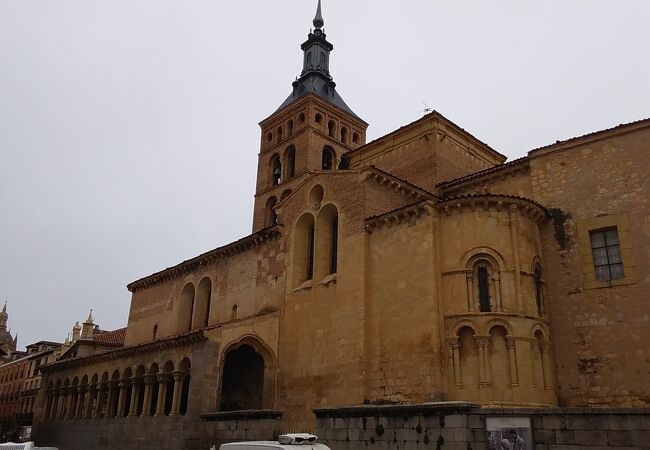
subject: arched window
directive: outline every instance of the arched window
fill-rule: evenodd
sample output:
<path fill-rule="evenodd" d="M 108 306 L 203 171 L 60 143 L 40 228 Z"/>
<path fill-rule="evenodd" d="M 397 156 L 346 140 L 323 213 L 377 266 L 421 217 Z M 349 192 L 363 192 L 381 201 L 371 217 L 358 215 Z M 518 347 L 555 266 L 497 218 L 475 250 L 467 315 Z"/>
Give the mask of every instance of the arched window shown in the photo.
<path fill-rule="evenodd" d="M 306 213 L 297 221 L 296 228 L 294 235 L 293 258 L 294 287 L 297 287 L 306 281 L 313 279 L 314 271 L 314 227 L 315 223 L 313 215 Z"/>
<path fill-rule="evenodd" d="M 534 274 L 533 279 L 534 277 L 535 296 L 538 315 L 542 315 L 544 309 L 543 298 L 543 290 L 542 271 L 541 267 L 538 263 L 535 268 Z"/>
<path fill-rule="evenodd" d="M 338 264 L 337 265 L 338 259 L 338 216 L 333 221 L 331 226 L 330 243 L 330 264 L 329 273 L 336 273 Z"/>
<path fill-rule="evenodd" d="M 277 129 L 276 136 L 277 134 L 277 141 L 278 143 L 282 141 L 283 137 L 283 130 L 282 126 L 279 126 Z"/>
<path fill-rule="evenodd" d="M 319 213 L 316 227 L 317 233 L 315 241 L 315 270 L 314 279 L 320 280 L 327 275 L 336 273 L 338 260 L 338 211 L 334 205 L 329 204 L 322 207 Z"/>
<path fill-rule="evenodd" d="M 308 52 L 305 57 L 305 67 L 310 68 L 312 64 L 311 65 L 312 57 L 312 53 L 310 52 Z"/>
<path fill-rule="evenodd" d="M 328 146 L 327 146 L 323 148 L 322 157 L 322 170 L 332 170 L 333 166 L 334 156 L 334 152 L 332 148 Z"/>
<path fill-rule="evenodd" d="M 277 205 L 277 200 L 275 196 L 271 196 L 267 201 L 266 206 L 266 226 L 271 226 L 277 224 L 277 215 L 275 209 L 276 203 Z"/>
<path fill-rule="evenodd" d="M 501 309 L 498 281 L 498 266 L 492 257 L 486 254 L 480 254 L 471 259 L 468 263 L 468 267 L 470 270 L 468 274 L 468 306 L 470 310 L 484 312 L 489 312 Z"/>
<path fill-rule="evenodd" d="M 158 325 L 156 322 L 153 327 L 153 335 L 152 340 L 156 340 L 158 329 Z"/>
<path fill-rule="evenodd" d="M 286 149 L 285 155 L 285 179 L 289 179 L 295 176 L 295 146 L 291 146 Z"/>
<path fill-rule="evenodd" d="M 348 131 L 347 127 L 341 127 L 341 141 L 345 144 L 347 145 L 348 143 Z"/>
<path fill-rule="evenodd" d="M 317 124 L 321 124 L 323 119 L 323 118 L 322 114 L 318 113 L 315 116 L 315 121 Z"/>
<path fill-rule="evenodd" d="M 266 137 L 267 143 L 271 143 L 273 138 L 272 132 L 268 131 L 270 132 L 267 132 Z"/>
<path fill-rule="evenodd" d="M 491 308 L 490 303 L 489 280 L 489 273 L 487 267 L 484 265 L 479 265 L 477 268 L 477 280 L 479 300 L 479 307 L 481 312 L 490 312 Z"/>
<path fill-rule="evenodd" d="M 197 289 L 196 300 L 193 313 L 192 328 L 196 329 L 204 327 L 208 325 L 210 312 L 212 286 L 210 278 L 206 277 L 200 281 Z"/>
<path fill-rule="evenodd" d="M 237 320 L 238 318 L 238 306 L 239 305 L 235 304 L 232 306 L 231 313 L 231 320 Z"/>
<path fill-rule="evenodd" d="M 293 120 L 290 119 L 287 124 L 287 135 L 290 136 L 293 134 L 293 127 L 294 125 Z"/>
<path fill-rule="evenodd" d="M 281 180 L 282 172 L 282 166 L 279 155 L 275 154 L 271 160 L 271 181 L 273 186 L 280 184 Z"/>
<path fill-rule="evenodd" d="M 179 310 L 177 315 L 178 319 L 178 326 L 177 331 L 180 333 L 191 330 L 194 305 L 195 289 L 192 283 L 186 284 L 181 292 L 179 302 Z"/>
<path fill-rule="evenodd" d="M 356 132 L 354 132 L 352 136 L 352 139 L 353 143 L 358 144 L 359 144 L 360 140 L 360 137 L 358 133 Z"/>
<path fill-rule="evenodd" d="M 320 55 L 320 65 L 319 63 L 320 68 L 325 69 L 326 69 L 326 56 L 324 52 L 321 52 Z"/>
<path fill-rule="evenodd" d="M 328 123 L 328 135 L 333 138 L 337 137 L 336 136 L 336 124 L 334 120 L 330 120 Z"/>
<path fill-rule="evenodd" d="M 300 113 L 298 116 L 298 122 L 301 124 L 305 122 L 305 115 L 304 113 Z"/>

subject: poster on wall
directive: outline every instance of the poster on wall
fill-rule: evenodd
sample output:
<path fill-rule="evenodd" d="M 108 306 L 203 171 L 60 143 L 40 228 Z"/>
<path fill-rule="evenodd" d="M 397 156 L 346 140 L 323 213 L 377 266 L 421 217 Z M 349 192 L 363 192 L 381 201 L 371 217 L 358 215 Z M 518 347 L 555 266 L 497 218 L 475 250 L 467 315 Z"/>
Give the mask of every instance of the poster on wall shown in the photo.
<path fill-rule="evenodd" d="M 487 443 L 487 450 L 534 450 L 530 417 L 486 417 Z"/>

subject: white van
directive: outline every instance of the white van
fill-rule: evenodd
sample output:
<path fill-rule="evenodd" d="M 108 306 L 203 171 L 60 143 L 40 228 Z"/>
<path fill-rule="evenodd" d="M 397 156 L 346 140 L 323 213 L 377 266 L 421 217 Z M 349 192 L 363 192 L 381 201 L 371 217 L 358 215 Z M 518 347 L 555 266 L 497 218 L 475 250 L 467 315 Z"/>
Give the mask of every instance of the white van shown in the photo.
<path fill-rule="evenodd" d="M 280 435 L 277 441 L 249 441 L 228 443 L 220 445 L 219 450 L 332 450 L 327 446 L 316 442 L 317 438 L 315 435 L 303 433 L 290 434 Z M 217 450 L 214 446 L 210 450 Z"/>

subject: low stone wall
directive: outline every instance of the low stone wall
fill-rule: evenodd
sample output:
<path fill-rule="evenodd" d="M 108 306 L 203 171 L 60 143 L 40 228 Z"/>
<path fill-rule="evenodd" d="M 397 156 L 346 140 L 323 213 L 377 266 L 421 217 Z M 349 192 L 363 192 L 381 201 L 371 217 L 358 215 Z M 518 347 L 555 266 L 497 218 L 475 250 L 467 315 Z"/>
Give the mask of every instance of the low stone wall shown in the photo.
<path fill-rule="evenodd" d="M 488 450 L 486 424 L 488 418 L 502 419 L 529 418 L 535 450 L 577 450 L 581 449 L 600 450 L 609 449 L 650 450 L 650 409 L 482 409 L 468 403 L 449 402 L 445 403 L 405 406 L 367 406 L 319 409 L 314 411 L 317 418 L 316 434 L 334 450 Z"/>
<path fill-rule="evenodd" d="M 34 431 L 34 438 L 37 446 L 55 446 L 62 450 L 173 450 L 196 449 L 208 450 L 212 445 L 218 446 L 222 443 L 243 440 L 272 440 L 277 439 L 282 413 L 270 411 L 242 411 L 235 413 L 204 414 L 200 416 L 124 417 L 105 419 L 93 419 L 69 421 L 54 421 L 40 423 Z"/>

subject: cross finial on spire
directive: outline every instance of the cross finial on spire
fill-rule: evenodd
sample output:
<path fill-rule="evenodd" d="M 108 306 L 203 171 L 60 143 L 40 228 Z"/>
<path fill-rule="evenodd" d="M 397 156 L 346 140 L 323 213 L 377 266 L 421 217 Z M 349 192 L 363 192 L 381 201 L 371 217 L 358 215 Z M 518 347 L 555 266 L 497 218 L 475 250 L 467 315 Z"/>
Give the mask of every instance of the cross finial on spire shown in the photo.
<path fill-rule="evenodd" d="M 316 29 L 320 29 L 324 26 L 324 22 L 321 11 L 321 0 L 318 0 L 318 4 L 317 8 L 316 15 L 313 21 L 313 24 Z"/>

